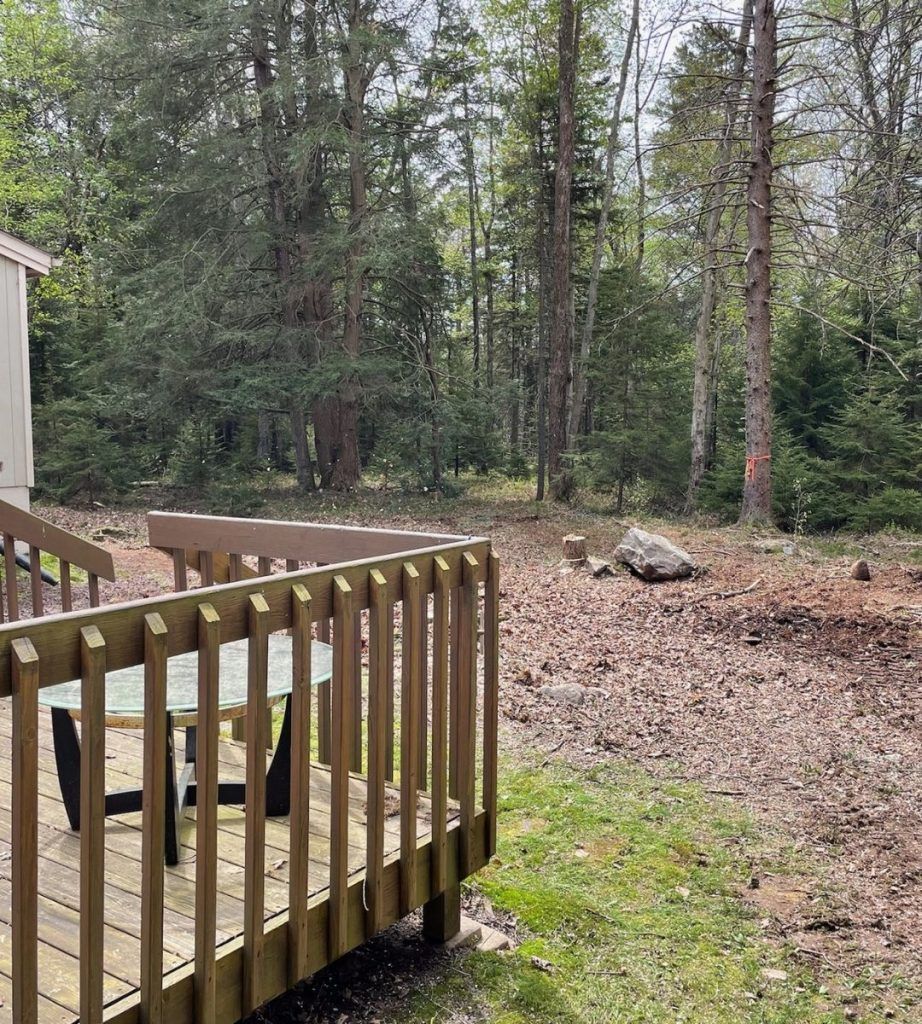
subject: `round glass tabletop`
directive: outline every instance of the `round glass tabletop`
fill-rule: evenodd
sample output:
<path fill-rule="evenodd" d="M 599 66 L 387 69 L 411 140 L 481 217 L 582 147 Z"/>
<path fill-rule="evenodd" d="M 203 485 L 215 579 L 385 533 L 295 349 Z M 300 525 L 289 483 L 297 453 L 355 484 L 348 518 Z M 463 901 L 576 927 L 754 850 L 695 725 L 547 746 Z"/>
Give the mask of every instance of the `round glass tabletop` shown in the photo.
<path fill-rule="evenodd" d="M 248 641 L 244 639 L 221 645 L 219 657 L 219 708 L 226 709 L 246 705 L 248 676 Z M 106 673 L 105 711 L 108 716 L 144 717 L 144 668 L 143 664 Z M 193 651 L 169 658 L 167 664 L 167 711 L 175 713 L 194 713 L 198 705 L 198 651 Z M 292 691 L 292 637 L 279 634 L 270 634 L 269 641 L 268 679 L 267 695 L 270 700 L 283 697 Z M 82 682 L 78 680 L 40 689 L 38 701 L 45 706 L 70 710 L 80 710 Z M 332 676 L 332 647 L 316 640 L 311 643 L 311 685 L 327 682 Z"/>

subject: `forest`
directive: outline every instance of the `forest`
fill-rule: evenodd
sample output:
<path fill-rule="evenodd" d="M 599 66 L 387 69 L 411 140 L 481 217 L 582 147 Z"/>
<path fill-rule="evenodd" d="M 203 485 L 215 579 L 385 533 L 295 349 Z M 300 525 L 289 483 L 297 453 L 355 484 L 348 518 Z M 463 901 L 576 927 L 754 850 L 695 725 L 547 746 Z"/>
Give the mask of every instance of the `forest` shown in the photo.
<path fill-rule="evenodd" d="M 451 496 L 470 473 L 532 480 L 537 499 L 567 501 L 587 489 L 604 495 L 615 512 L 702 513 L 726 521 L 772 521 L 793 532 L 922 527 L 922 7 L 914 0 L 746 0 L 727 6 L 695 0 L 5 0 L 0 10 L 0 227 L 52 252 L 61 263 L 31 294 L 32 382 L 39 491 L 57 501 L 96 500 L 152 479 L 202 493 L 212 511 L 255 511 L 262 478 L 287 474 L 303 490 L 349 491 L 364 483 Z"/>

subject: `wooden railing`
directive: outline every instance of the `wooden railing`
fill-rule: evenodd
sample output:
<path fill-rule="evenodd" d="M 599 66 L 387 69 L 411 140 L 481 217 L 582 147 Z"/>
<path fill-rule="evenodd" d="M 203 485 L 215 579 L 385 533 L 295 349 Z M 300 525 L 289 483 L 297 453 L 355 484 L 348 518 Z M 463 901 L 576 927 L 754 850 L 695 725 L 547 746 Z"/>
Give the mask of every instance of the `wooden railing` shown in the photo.
<path fill-rule="evenodd" d="M 109 552 L 58 527 L 31 513 L 0 500 L 0 536 L 3 542 L 3 579 L 0 585 L 0 624 L 7 618 L 11 623 L 25 617 L 41 617 L 45 611 L 41 552 L 53 555 L 59 562 L 61 606 L 63 611 L 71 611 L 73 606 L 72 566 L 87 573 L 89 606 L 99 606 L 99 578 L 115 581 L 113 561 Z M 30 581 L 28 615 L 24 616 L 19 588 L 16 543 L 28 545 L 28 569 Z"/>
<path fill-rule="evenodd" d="M 488 861 L 496 842 L 499 561 L 485 538 L 437 538 L 266 523 L 267 541 L 231 519 L 211 522 L 157 516 L 151 518 L 151 542 L 177 552 L 177 566 L 193 544 L 202 556 L 204 587 L 171 595 L 0 627 L 0 696 L 12 695 L 12 1002 L 16 1024 L 38 1020 L 38 698 L 41 687 L 82 679 L 80 915 L 80 1020 L 101 1021 L 104 971 L 105 729 L 103 695 L 106 671 L 144 665 L 144 703 L 140 990 L 105 1009 L 106 1021 L 229 1024 L 422 904 L 428 934 L 445 936 L 456 927 L 460 881 Z M 199 659 L 195 849 L 195 961 L 163 977 L 166 672 L 168 657 L 196 651 Z M 244 921 L 240 937 L 216 946 L 218 759 L 218 669 L 222 645 L 246 638 L 249 643 L 246 790 Z M 268 634 L 288 630 L 293 639 L 289 909 L 266 920 L 263 880 L 266 873 L 265 744 Z M 309 878 L 308 843 L 312 736 L 330 773 L 330 855 L 325 897 L 308 899 L 318 880 Z M 365 869 L 349 874 L 350 775 L 361 771 L 367 788 Z M 209 564 L 220 549 L 239 574 L 244 554 L 285 559 L 288 572 L 209 585 Z M 333 680 L 315 705 L 310 684 L 311 643 L 324 636 L 333 638 Z M 384 857 L 385 795 L 389 784 L 399 787 L 399 854 Z M 419 800 L 431 800 L 431 833 L 419 835 Z M 305 570 L 291 565 L 302 560 L 340 562 Z M 354 560 L 357 552 L 377 544 L 389 550 Z M 478 629 L 483 624 L 483 658 L 478 659 Z M 395 666 L 399 666 L 400 694 L 395 694 Z M 218 544 L 210 528 L 224 529 Z M 352 561 L 337 559 L 338 546 Z"/>

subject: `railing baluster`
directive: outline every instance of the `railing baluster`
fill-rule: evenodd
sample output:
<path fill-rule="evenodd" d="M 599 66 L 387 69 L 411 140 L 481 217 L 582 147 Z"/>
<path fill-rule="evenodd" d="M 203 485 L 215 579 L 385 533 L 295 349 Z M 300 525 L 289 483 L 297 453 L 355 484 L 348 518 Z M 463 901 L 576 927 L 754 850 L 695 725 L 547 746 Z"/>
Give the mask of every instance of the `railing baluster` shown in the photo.
<path fill-rule="evenodd" d="M 420 686 L 418 648 L 421 630 L 421 579 L 418 571 L 413 563 L 404 563 L 403 569 L 401 723 L 401 795 L 400 804 L 401 860 L 400 911 L 403 916 L 417 907 L 417 820 L 418 802 L 417 779 L 419 734 L 417 728 Z"/>
<path fill-rule="evenodd" d="M 246 762 L 245 849 L 245 893 L 243 1012 L 247 1015 L 260 1004 L 264 930 L 265 825 L 266 811 L 266 750 L 269 727 L 268 696 L 268 665 L 269 607 L 261 593 L 249 596 L 248 615 L 249 633 L 248 648 L 247 727 L 249 735 Z"/>
<path fill-rule="evenodd" d="M 477 559 L 469 552 L 465 552 L 462 559 L 462 578 L 459 632 L 459 698 L 458 715 L 459 747 L 458 766 L 460 810 L 460 874 L 465 876 L 471 873 L 474 861 L 473 848 L 473 836 L 475 805 L 475 780 L 478 608 Z"/>
<path fill-rule="evenodd" d="M 450 600 L 449 704 L 449 796 L 453 799 L 458 799 L 460 790 L 459 783 L 459 672 L 461 647 L 460 638 L 461 587 L 451 589 Z"/>
<path fill-rule="evenodd" d="M 271 574 L 271 559 L 267 556 L 258 556 L 258 572 L 259 576 L 267 576 Z"/>
<path fill-rule="evenodd" d="M 142 1024 L 161 1024 L 163 1017 L 163 913 L 164 891 L 165 823 L 167 791 L 167 713 L 166 709 L 168 641 L 167 628 L 161 616 L 155 613 L 144 617 L 144 693 L 145 721 L 143 751 L 142 826 L 141 980 L 140 1007 Z"/>
<path fill-rule="evenodd" d="M 328 680 L 317 687 L 318 719 L 318 759 L 321 764 L 331 765 L 331 721 L 332 717 L 331 698 L 331 684 Z M 323 618 L 319 624 L 319 640 L 324 643 L 329 644 L 331 639 L 330 618 Z"/>
<path fill-rule="evenodd" d="M 230 553 L 229 558 L 228 567 L 229 581 L 233 582 L 237 582 L 243 579 L 243 558 L 241 554 L 237 553 Z"/>
<path fill-rule="evenodd" d="M 431 787 L 432 809 L 432 891 L 437 894 L 445 889 L 447 881 L 447 765 L 446 756 L 448 721 L 448 640 L 449 618 L 449 565 L 440 555 L 434 558 L 433 642 L 432 669 L 432 776 Z"/>
<path fill-rule="evenodd" d="M 7 602 L 8 618 L 10 622 L 18 621 L 19 617 L 18 583 L 17 570 L 15 558 L 15 538 L 7 532 L 3 534 L 4 546 L 5 574 L 7 586 Z"/>
<path fill-rule="evenodd" d="M 36 545 L 29 545 L 29 567 L 33 617 L 41 617 L 44 613 L 41 571 L 41 551 Z"/>
<path fill-rule="evenodd" d="M 199 552 L 199 564 L 200 582 L 203 587 L 209 587 L 215 584 L 215 566 L 214 553 L 210 550 L 203 550 Z"/>
<path fill-rule="evenodd" d="M 353 692 L 352 701 L 353 715 L 352 720 L 350 769 L 361 774 L 363 765 L 362 752 L 362 660 L 361 655 L 362 643 L 362 612 L 358 610 L 354 613 L 353 626 L 353 638 L 354 654 L 352 666 L 352 684 Z"/>
<path fill-rule="evenodd" d="M 388 617 L 387 584 L 382 572 L 375 569 L 369 572 L 369 658 L 368 715 L 367 828 L 366 855 L 366 934 L 371 936 L 381 928 L 383 905 L 384 811 L 386 765 L 387 661 L 388 648 L 387 639 Z"/>
<path fill-rule="evenodd" d="M 394 682 L 395 631 L 394 614 L 394 606 L 393 602 L 388 602 L 386 610 L 386 618 L 385 622 L 387 651 L 386 656 L 387 673 L 386 678 L 385 746 L 386 756 L 386 777 L 387 781 L 393 782 L 395 777 L 394 766 L 394 717 L 395 713 Z"/>
<path fill-rule="evenodd" d="M 333 632 L 332 741 L 331 788 L 331 826 L 329 933 L 330 958 L 334 959 L 346 952 L 348 929 L 347 909 L 348 898 L 349 763 L 352 735 L 351 728 L 353 693 L 353 663 L 354 659 L 353 600 L 352 590 L 344 577 L 337 575 L 333 580 L 334 627 Z"/>
<path fill-rule="evenodd" d="M 484 594 L 484 697 L 483 718 L 484 722 L 483 753 L 483 805 L 486 811 L 486 851 L 488 858 L 496 853 L 498 726 L 499 676 L 499 597 L 500 561 L 497 554 L 491 550 L 488 561 L 489 573 Z"/>
<path fill-rule="evenodd" d="M 38 736 L 38 707 L 39 659 L 31 640 L 17 637 L 11 643 L 12 671 L 12 812 L 11 817 L 12 881 L 12 1015 L 17 1024 L 34 1024 L 37 1020 L 38 969 L 37 957 L 38 941 Z"/>
<path fill-rule="evenodd" d="M 300 567 L 300 562 L 296 559 L 286 559 L 286 572 L 298 571 Z"/>
<path fill-rule="evenodd" d="M 62 610 L 67 613 L 73 609 L 72 598 L 71 564 L 67 561 L 62 559 L 59 560 L 60 568 L 60 582 Z"/>
<path fill-rule="evenodd" d="M 289 869 L 289 982 L 292 986 L 308 975 L 308 926 L 310 790 L 311 694 L 311 596 L 303 584 L 296 584 L 292 589 L 293 670 L 290 714 L 291 718 L 291 767 Z"/>
<path fill-rule="evenodd" d="M 418 731 L 417 766 L 417 787 L 423 790 L 427 789 L 428 769 L 428 654 L 429 608 L 428 593 L 423 592 L 420 596 L 420 633 L 417 651 L 420 685 L 418 713 L 416 727 Z"/>
<path fill-rule="evenodd" d="M 106 648 L 104 638 L 96 626 L 87 626 L 80 630 L 82 678 L 81 701 L 80 806 L 80 1016 L 82 1024 L 96 1024 L 102 1018 L 105 861 L 105 694 Z"/>
<path fill-rule="evenodd" d="M 92 608 L 96 608 L 100 606 L 99 578 L 95 573 L 89 572 L 88 578 L 89 603 Z"/>
<path fill-rule="evenodd" d="M 173 551 L 174 589 L 177 592 L 185 592 L 188 588 L 188 580 L 185 549 L 176 547 Z"/>
<path fill-rule="evenodd" d="M 218 698 L 220 634 L 220 619 L 212 604 L 205 603 L 198 606 L 198 709 L 196 733 L 196 829 L 195 933 L 195 987 L 196 1019 L 199 1024 L 214 1024 L 216 1010 L 215 944 L 216 937 L 218 750 L 219 732 Z"/>

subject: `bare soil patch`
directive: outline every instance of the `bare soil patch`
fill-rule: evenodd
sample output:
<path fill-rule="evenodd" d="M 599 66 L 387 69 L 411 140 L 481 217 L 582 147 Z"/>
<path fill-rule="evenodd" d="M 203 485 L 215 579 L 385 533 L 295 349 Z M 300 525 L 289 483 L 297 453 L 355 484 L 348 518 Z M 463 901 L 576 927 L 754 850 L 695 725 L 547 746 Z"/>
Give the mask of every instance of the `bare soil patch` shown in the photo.
<path fill-rule="evenodd" d="M 813 875 L 811 884 L 772 877 L 770 865 L 753 863 L 753 887 L 742 894 L 780 939 L 794 944 L 807 959 L 845 971 L 922 978 L 922 706 L 922 572 L 907 561 L 908 546 L 875 539 L 873 551 L 862 552 L 872 566 L 870 583 L 849 578 L 850 556 L 827 557 L 811 542 L 799 542 L 793 555 L 765 550 L 764 540 L 742 531 L 649 525 L 691 551 L 708 570 L 691 580 L 651 585 L 620 571 L 608 578 L 558 573 L 562 536 L 573 531 L 587 535 L 589 552 L 609 559 L 624 530 L 612 519 L 566 511 L 535 514 L 530 504 L 431 503 L 425 510 L 401 511 L 376 495 L 273 510 L 283 515 L 492 535 L 502 559 L 502 740 L 587 765 L 613 758 L 632 759 L 660 776 L 693 780 L 747 804 L 762 821 L 786 834 Z M 124 530 L 110 545 L 123 580 L 103 593 L 106 600 L 141 596 L 168 588 L 168 560 L 144 549 L 143 515 L 117 510 L 51 510 L 52 519 L 89 537 L 107 522 Z M 583 701 L 564 704 L 541 690 L 564 683 L 587 688 Z M 722 598 L 722 593 L 744 589 L 759 581 L 749 592 Z"/>

